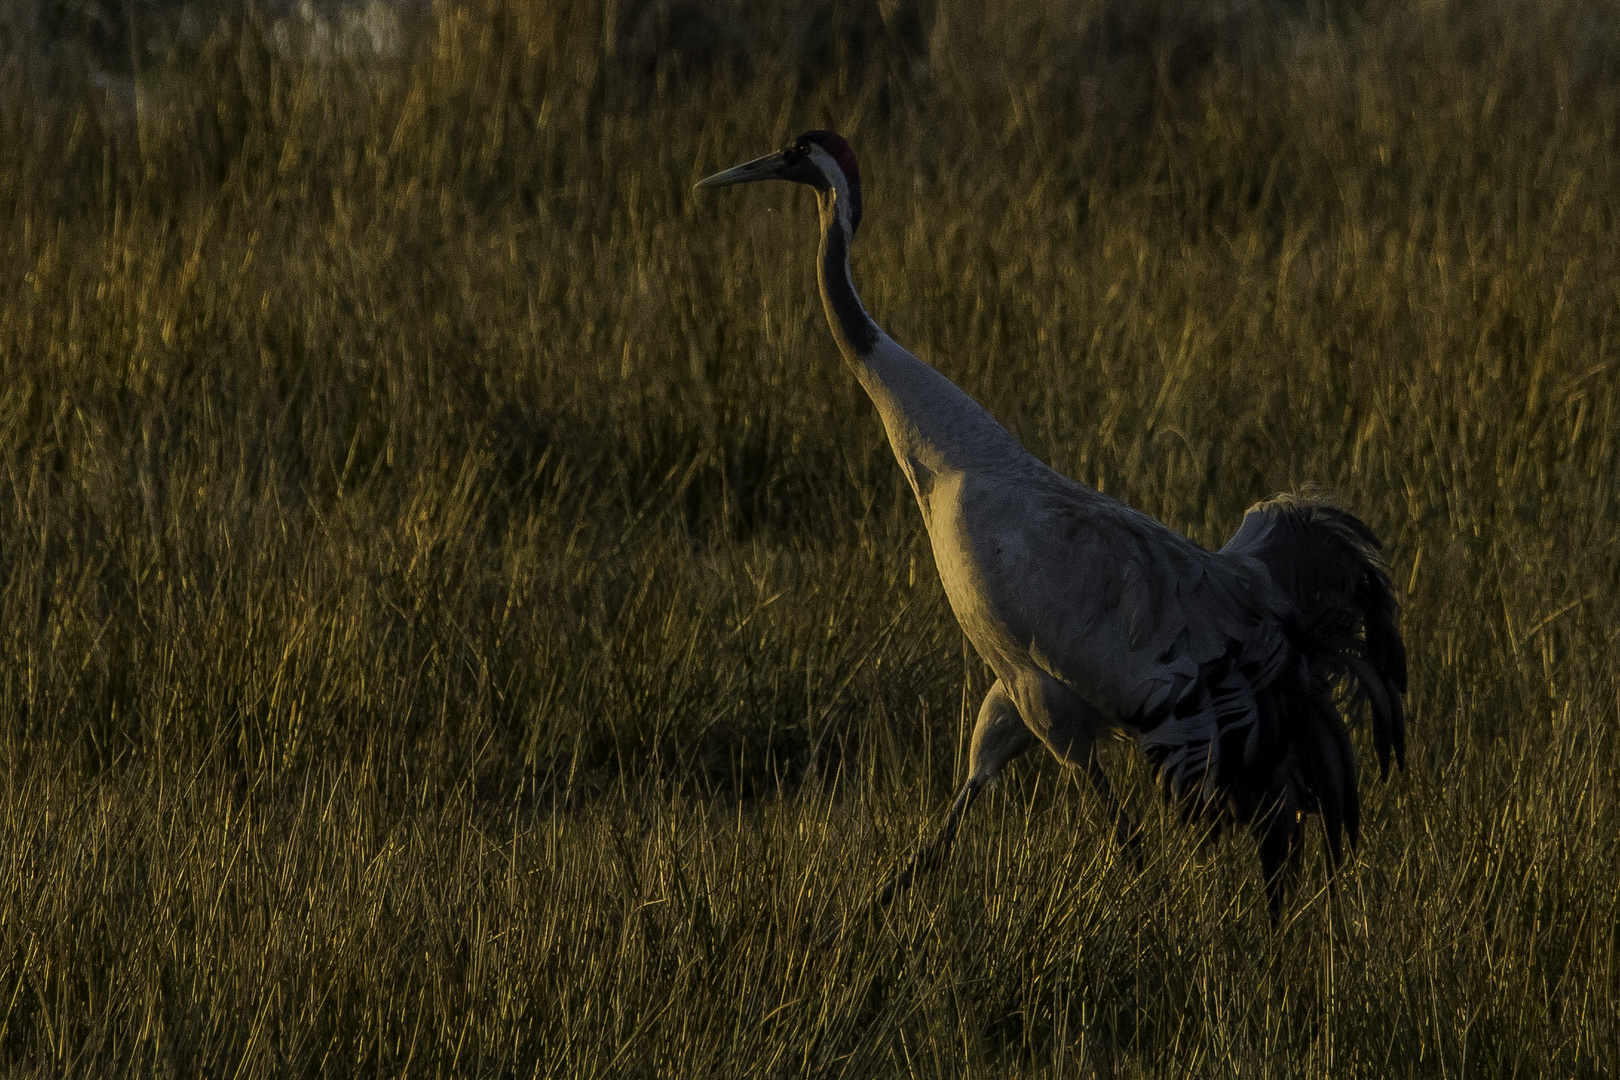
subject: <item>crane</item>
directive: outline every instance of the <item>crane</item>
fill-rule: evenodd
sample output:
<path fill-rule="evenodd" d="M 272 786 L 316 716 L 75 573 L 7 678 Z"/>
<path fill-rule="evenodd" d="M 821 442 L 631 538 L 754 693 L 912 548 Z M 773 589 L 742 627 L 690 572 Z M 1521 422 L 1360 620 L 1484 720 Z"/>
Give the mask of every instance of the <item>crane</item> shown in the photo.
<path fill-rule="evenodd" d="M 951 380 L 892 340 L 866 312 L 850 278 L 849 251 L 863 216 L 860 173 L 850 144 L 830 131 L 808 131 L 780 150 L 703 179 L 698 190 L 780 178 L 815 190 L 821 229 L 817 268 L 821 298 L 837 347 L 875 406 L 923 517 L 944 591 L 964 634 L 996 677 L 979 708 L 971 739 L 968 774 L 940 830 L 883 888 L 873 903 L 883 904 L 948 853 L 965 813 L 1005 765 L 1038 741 L 1063 763 L 1085 772 L 1112 817 L 1118 842 L 1134 846 L 1138 835 L 1114 798 L 1095 752 L 1098 738 L 1119 731 L 1139 742 L 1163 787 L 1188 817 L 1247 827 L 1257 842 L 1269 913 L 1275 925 L 1299 871 L 1305 817 L 1320 816 L 1331 873 L 1360 835 L 1360 796 L 1346 717 L 1369 713 L 1380 774 L 1387 779 L 1391 759 L 1404 766 L 1406 657 L 1390 580 L 1375 534 L 1353 514 L 1316 495 L 1282 495 L 1253 506 L 1223 549 L 1211 553 L 1148 516 L 1047 467 Z"/>

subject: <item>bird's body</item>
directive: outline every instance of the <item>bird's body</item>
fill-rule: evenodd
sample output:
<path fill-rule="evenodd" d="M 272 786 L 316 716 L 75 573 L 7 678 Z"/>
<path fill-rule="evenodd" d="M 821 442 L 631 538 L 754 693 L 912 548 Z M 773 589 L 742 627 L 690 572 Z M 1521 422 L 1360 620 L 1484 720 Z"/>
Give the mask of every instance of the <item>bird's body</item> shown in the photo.
<path fill-rule="evenodd" d="M 1301 814 L 1321 813 L 1335 862 L 1342 827 L 1355 842 L 1358 826 L 1355 762 L 1332 691 L 1349 680 L 1370 703 L 1380 761 L 1402 752 L 1405 661 L 1387 580 L 1371 533 L 1354 517 L 1325 503 L 1287 498 L 1256 506 L 1223 552 L 1209 552 L 1149 517 L 1056 472 L 1032 455 L 970 396 L 889 338 L 864 311 L 850 281 L 847 251 L 860 219 L 859 175 L 847 144 L 831 133 L 812 131 L 785 150 L 712 177 L 700 187 L 779 177 L 817 188 L 822 227 L 818 278 L 830 326 L 846 360 L 874 403 L 922 514 L 944 590 L 963 632 L 997 677 L 979 712 L 967 778 L 939 842 L 889 884 L 885 899 L 948 846 L 968 805 L 1000 768 L 1037 739 L 1068 765 L 1084 767 L 1120 820 L 1120 839 L 1130 836 L 1093 754 L 1097 738 L 1121 729 L 1139 740 L 1172 791 L 1189 805 L 1249 825 L 1258 838 L 1275 916 L 1298 843 Z"/>

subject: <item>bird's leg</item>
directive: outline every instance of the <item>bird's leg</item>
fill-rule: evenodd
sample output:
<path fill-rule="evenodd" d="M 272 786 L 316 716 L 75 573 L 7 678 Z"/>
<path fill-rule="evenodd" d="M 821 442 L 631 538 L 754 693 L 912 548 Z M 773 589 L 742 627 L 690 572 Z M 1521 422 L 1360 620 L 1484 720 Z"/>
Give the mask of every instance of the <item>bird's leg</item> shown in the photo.
<path fill-rule="evenodd" d="M 969 778 L 954 800 L 940 833 L 922 848 L 862 906 L 856 918 L 863 917 L 885 906 L 912 884 L 918 872 L 932 870 L 942 862 L 954 841 L 962 819 L 979 794 L 999 772 L 1002 767 L 1034 743 L 1035 737 L 1025 725 L 999 678 L 991 687 L 982 703 L 972 737 Z M 820 939 L 820 947 L 826 947 L 836 940 L 841 931 L 835 930 Z"/>
<path fill-rule="evenodd" d="M 918 872 L 932 870 L 943 860 L 954 840 L 961 819 L 984 785 L 984 781 L 971 778 L 954 800 L 944 826 L 938 835 L 919 849 L 899 872 L 889 879 L 860 909 L 857 918 L 863 918 L 873 911 L 887 906 L 895 896 L 909 888 Z M 829 947 L 837 938 L 842 930 L 836 928 L 820 939 L 820 948 Z M 806 936 L 811 930 L 806 928 Z"/>
<path fill-rule="evenodd" d="M 1269 918 L 1274 929 L 1280 925 L 1283 908 L 1298 879 L 1303 847 L 1298 813 L 1280 804 L 1256 828 L 1267 898 Z"/>
<path fill-rule="evenodd" d="M 1025 725 L 999 678 L 992 686 L 982 702 L 972 738 L 969 779 L 954 800 L 944 826 L 937 837 L 919 850 L 906 866 L 884 885 L 873 902 L 877 906 L 887 905 L 894 897 L 910 886 L 918 871 L 932 870 L 942 862 L 954 841 L 962 818 L 985 786 L 999 773 L 1000 769 L 1034 742 L 1034 737 Z"/>
<path fill-rule="evenodd" d="M 1114 796 L 1108 779 L 1102 767 L 1095 745 L 1093 745 L 1087 757 L 1086 769 L 1091 785 L 1101 801 L 1114 826 L 1116 842 L 1123 851 L 1132 858 L 1136 871 L 1140 874 L 1144 868 L 1141 852 L 1141 831 Z"/>
<path fill-rule="evenodd" d="M 961 819 L 984 786 L 984 782 L 970 779 L 953 801 L 945 824 L 934 840 L 922 846 L 903 868 L 882 887 L 875 900 L 876 906 L 886 906 L 899 893 L 910 887 L 917 871 L 932 871 L 943 861 L 954 841 Z"/>

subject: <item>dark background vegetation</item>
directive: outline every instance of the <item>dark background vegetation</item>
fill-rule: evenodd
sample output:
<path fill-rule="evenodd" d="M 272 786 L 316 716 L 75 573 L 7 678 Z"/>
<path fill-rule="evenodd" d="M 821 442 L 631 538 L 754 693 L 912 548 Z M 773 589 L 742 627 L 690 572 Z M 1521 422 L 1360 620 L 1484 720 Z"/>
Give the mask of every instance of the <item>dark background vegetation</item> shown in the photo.
<path fill-rule="evenodd" d="M 305 5 L 44 0 L 0 28 L 0 1062 L 24 1075 L 928 1076 L 1606 1075 L 1616 1067 L 1619 496 L 1620 13 L 1578 0 L 1088 0 L 786 4 L 644 0 Z M 692 182 L 815 126 L 842 130 L 860 153 L 867 207 L 853 266 L 867 304 L 895 337 L 964 386 L 1051 464 L 1215 546 L 1256 499 L 1312 481 L 1330 488 L 1387 539 L 1412 655 L 1412 760 L 1387 787 L 1367 777 L 1366 842 L 1331 898 L 1317 870 L 1284 932 L 1267 930 L 1248 841 L 1225 838 L 1208 853 L 1159 806 L 1133 748 L 1110 747 L 1107 763 L 1150 829 L 1145 873 L 1116 863 L 1099 806 L 1052 762 L 1033 754 L 969 822 L 952 865 L 883 917 L 809 944 L 804 927 L 832 928 L 929 826 L 962 772 L 963 736 L 987 680 L 945 607 L 919 520 L 869 407 L 833 349 L 813 287 L 811 199 L 786 184 L 692 196 Z"/>

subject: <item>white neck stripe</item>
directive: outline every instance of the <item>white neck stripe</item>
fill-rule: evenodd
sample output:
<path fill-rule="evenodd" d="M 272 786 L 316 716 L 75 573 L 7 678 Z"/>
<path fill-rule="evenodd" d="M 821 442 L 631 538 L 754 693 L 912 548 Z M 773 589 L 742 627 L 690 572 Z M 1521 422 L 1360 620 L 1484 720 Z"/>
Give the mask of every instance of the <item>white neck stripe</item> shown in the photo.
<path fill-rule="evenodd" d="M 843 171 L 834 158 L 822 146 L 811 144 L 811 160 L 833 188 L 835 193 L 834 204 L 838 219 L 846 237 L 852 237 L 854 231 L 852 217 L 854 203 L 848 180 Z"/>

